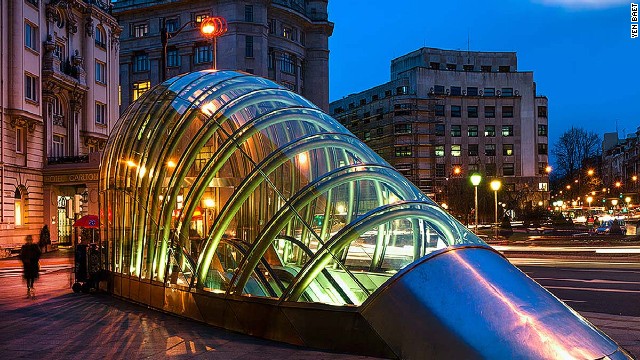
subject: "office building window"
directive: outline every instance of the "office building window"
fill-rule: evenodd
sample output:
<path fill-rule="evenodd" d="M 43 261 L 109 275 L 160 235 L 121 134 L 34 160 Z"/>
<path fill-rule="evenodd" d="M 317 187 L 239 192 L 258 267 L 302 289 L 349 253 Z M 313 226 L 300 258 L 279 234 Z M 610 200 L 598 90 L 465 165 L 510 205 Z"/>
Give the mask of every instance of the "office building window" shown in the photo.
<path fill-rule="evenodd" d="M 478 88 L 476 87 L 467 87 L 467 96 L 478 96 Z"/>
<path fill-rule="evenodd" d="M 484 88 L 483 92 L 483 96 L 490 97 L 494 97 L 495 95 L 495 88 Z"/>
<path fill-rule="evenodd" d="M 512 144 L 503 144 L 503 156 L 513 156 L 514 154 L 514 145 Z"/>
<path fill-rule="evenodd" d="M 485 65 L 481 66 L 481 71 L 484 72 L 490 72 L 492 71 L 492 67 L 489 65 Z"/>
<path fill-rule="evenodd" d="M 97 60 L 95 60 L 95 81 L 98 83 L 102 84 L 106 84 L 106 64 Z"/>
<path fill-rule="evenodd" d="M 254 40 L 253 36 L 245 36 L 245 57 L 249 58 L 253 58 L 254 56 L 254 50 L 253 43 L 254 45 Z"/>
<path fill-rule="evenodd" d="M 61 157 L 65 156 L 65 140 L 64 136 L 54 134 L 52 138 L 52 153 L 53 157 Z"/>
<path fill-rule="evenodd" d="M 515 170 L 514 163 L 504 163 L 503 166 L 503 175 L 506 176 L 511 176 L 515 175 Z"/>
<path fill-rule="evenodd" d="M 538 136 L 548 136 L 548 129 L 547 125 L 539 124 L 538 127 Z"/>
<path fill-rule="evenodd" d="M 295 74 L 295 67 L 296 59 L 295 55 L 294 55 L 290 53 L 284 52 L 281 57 L 280 70 L 285 73 L 294 74 Z"/>
<path fill-rule="evenodd" d="M 94 34 L 95 41 L 95 45 L 100 48 L 105 49 L 106 47 L 106 34 L 104 29 L 100 26 L 96 26 L 95 29 L 95 36 Z"/>
<path fill-rule="evenodd" d="M 485 155 L 488 156 L 495 156 L 496 154 L 496 145 L 494 144 L 485 144 Z"/>
<path fill-rule="evenodd" d="M 478 144 L 469 144 L 468 147 L 468 156 L 478 156 L 479 154 L 479 148 Z"/>
<path fill-rule="evenodd" d="M 245 5 L 245 21 L 248 22 L 253 22 L 254 20 L 254 10 L 253 5 Z"/>
<path fill-rule="evenodd" d="M 538 146 L 538 154 L 541 155 L 547 155 L 548 153 L 548 147 L 546 143 L 539 143 Z"/>
<path fill-rule="evenodd" d="M 25 47 L 37 52 L 39 43 L 38 38 L 38 27 L 30 22 L 25 21 L 24 26 L 24 41 Z"/>
<path fill-rule="evenodd" d="M 412 156 L 412 152 L 411 147 L 407 146 L 400 146 L 395 148 L 395 156 L 398 157 L 408 157 Z"/>
<path fill-rule="evenodd" d="M 502 117 L 505 118 L 512 118 L 514 113 L 513 106 L 503 106 L 502 109 Z"/>
<path fill-rule="evenodd" d="M 495 137 L 495 126 L 493 125 L 485 125 L 485 134 L 484 132 L 485 137 Z"/>
<path fill-rule="evenodd" d="M 150 86 L 150 81 L 141 81 L 143 82 L 139 82 L 133 83 L 133 100 L 135 101 L 147 91 L 149 90 Z"/>
<path fill-rule="evenodd" d="M 434 148 L 436 158 L 437 157 L 443 157 L 445 156 L 445 152 L 444 145 L 436 145 Z"/>
<path fill-rule="evenodd" d="M 199 64 L 208 63 L 212 61 L 212 49 L 211 44 L 201 44 L 196 46 L 195 51 L 194 63 Z"/>
<path fill-rule="evenodd" d="M 179 67 L 181 64 L 181 60 L 179 54 L 179 52 L 177 48 L 170 48 L 168 49 L 167 50 L 167 67 Z"/>
<path fill-rule="evenodd" d="M 396 124 L 394 127 L 394 133 L 397 134 L 407 134 L 411 133 L 412 129 L 411 123 L 403 123 L 401 124 Z"/>
<path fill-rule="evenodd" d="M 95 121 L 97 124 L 106 125 L 106 104 L 96 101 L 95 106 Z"/>
<path fill-rule="evenodd" d="M 445 164 L 436 164 L 435 169 L 435 176 L 438 177 L 445 177 Z"/>
<path fill-rule="evenodd" d="M 25 152 L 25 133 L 24 128 L 17 126 L 15 129 L 15 149 L 16 153 L 17 153 L 21 154 Z"/>
<path fill-rule="evenodd" d="M 501 91 L 501 96 L 506 97 L 512 97 L 513 95 L 513 88 L 502 88 Z"/>
<path fill-rule="evenodd" d="M 477 118 L 478 116 L 478 106 L 468 106 L 467 109 L 468 117 L 471 118 Z"/>
<path fill-rule="evenodd" d="M 469 125 L 468 128 L 468 137 L 477 137 L 478 135 L 478 125 Z"/>
<path fill-rule="evenodd" d="M 139 53 L 135 55 L 134 56 L 133 67 L 133 71 L 135 72 L 139 72 L 148 71 L 149 69 L 149 62 L 148 55 L 145 53 Z"/>
<path fill-rule="evenodd" d="M 537 109 L 538 113 L 538 117 L 547 117 L 547 107 L 545 106 L 538 106 Z"/>
<path fill-rule="evenodd" d="M 487 163 L 486 165 L 485 163 L 485 168 L 486 176 L 496 176 L 496 164 L 494 163 Z"/>
<path fill-rule="evenodd" d="M 455 145 L 451 145 L 451 156 L 456 157 L 460 157 L 461 155 L 461 145 L 453 144 Z"/>
<path fill-rule="evenodd" d="M 131 29 L 131 36 L 136 38 L 143 37 L 147 35 L 149 30 L 149 26 L 148 23 L 144 22 L 145 23 L 140 23 L 132 24 Z"/>
<path fill-rule="evenodd" d="M 450 131 L 451 137 L 461 137 L 461 125 L 451 125 L 451 133 Z"/>
<path fill-rule="evenodd" d="M 435 94 L 439 94 L 441 95 L 445 94 L 445 90 L 444 86 L 440 85 L 435 85 L 434 88 L 434 92 Z"/>
<path fill-rule="evenodd" d="M 502 136 L 507 137 L 514 136 L 513 125 L 503 125 L 502 128 Z"/>
<path fill-rule="evenodd" d="M 484 109 L 484 117 L 487 118 L 495 118 L 495 106 L 485 106 Z"/>
<path fill-rule="evenodd" d="M 443 124 L 436 124 L 435 127 L 435 135 L 438 136 L 445 136 L 445 125 Z"/>
<path fill-rule="evenodd" d="M 455 105 L 451 105 L 451 117 L 461 117 L 461 106 Z"/>
<path fill-rule="evenodd" d="M 450 95 L 456 96 L 460 96 L 462 94 L 461 87 L 457 86 L 451 86 L 450 89 Z"/>
<path fill-rule="evenodd" d="M 445 106 L 443 105 L 435 105 L 435 115 L 438 116 L 445 116 Z"/>
<path fill-rule="evenodd" d="M 27 73 L 25 73 L 25 99 L 29 101 L 36 102 L 38 101 L 39 84 L 38 77 Z"/>
<path fill-rule="evenodd" d="M 499 66 L 499 72 L 510 72 L 510 66 Z"/>

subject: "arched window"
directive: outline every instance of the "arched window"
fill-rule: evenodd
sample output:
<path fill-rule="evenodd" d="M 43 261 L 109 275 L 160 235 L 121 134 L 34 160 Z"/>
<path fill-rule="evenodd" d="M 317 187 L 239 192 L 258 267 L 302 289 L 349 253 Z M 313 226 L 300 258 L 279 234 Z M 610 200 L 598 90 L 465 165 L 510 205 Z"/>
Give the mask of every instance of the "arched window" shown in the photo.
<path fill-rule="evenodd" d="M 26 195 L 26 191 L 16 188 L 14 196 L 14 222 L 16 226 L 20 226 L 26 224 L 27 217 L 26 214 L 27 214 L 26 209 L 27 205 L 25 193 Z"/>
<path fill-rule="evenodd" d="M 95 29 L 95 45 L 99 47 L 104 48 L 106 47 L 106 35 L 104 30 L 101 26 L 97 25 Z"/>

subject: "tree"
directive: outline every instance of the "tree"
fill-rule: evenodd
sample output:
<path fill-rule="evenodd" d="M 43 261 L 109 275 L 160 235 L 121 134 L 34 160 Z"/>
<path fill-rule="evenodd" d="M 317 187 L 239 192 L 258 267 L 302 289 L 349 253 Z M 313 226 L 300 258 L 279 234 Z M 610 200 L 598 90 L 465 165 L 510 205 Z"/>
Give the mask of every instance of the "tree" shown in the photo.
<path fill-rule="evenodd" d="M 599 156 L 602 142 L 598 134 L 593 132 L 589 132 L 581 128 L 570 127 L 572 128 L 563 133 L 554 145 L 552 153 L 556 160 L 556 168 L 553 174 L 560 178 L 571 179 L 577 175 L 584 164 L 591 158 L 595 156 Z"/>

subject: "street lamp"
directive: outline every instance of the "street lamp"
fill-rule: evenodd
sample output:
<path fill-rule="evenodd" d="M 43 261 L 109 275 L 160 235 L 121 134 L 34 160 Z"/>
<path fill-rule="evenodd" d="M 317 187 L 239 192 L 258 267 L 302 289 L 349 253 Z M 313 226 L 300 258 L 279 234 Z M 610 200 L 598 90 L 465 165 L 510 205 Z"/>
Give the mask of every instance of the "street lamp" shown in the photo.
<path fill-rule="evenodd" d="M 625 201 L 627 209 L 628 212 L 629 210 L 630 203 L 631 201 L 631 197 L 627 196 L 626 198 L 625 196 Z"/>
<path fill-rule="evenodd" d="M 475 191 L 475 211 L 474 209 L 475 215 L 475 232 L 477 235 L 478 231 L 478 186 L 480 183 L 482 178 L 480 174 L 475 173 L 471 175 L 470 179 Z"/>
<path fill-rule="evenodd" d="M 588 207 L 589 205 L 589 209 L 590 211 L 592 200 L 593 202 L 593 197 L 589 196 L 588 198 L 587 196 Z"/>
<path fill-rule="evenodd" d="M 218 37 L 227 32 L 227 23 L 225 19 L 221 17 L 208 17 L 200 22 L 200 31 L 203 36 L 213 38 L 213 70 L 217 69 L 217 61 L 216 57 L 217 53 L 217 37 Z M 163 17 L 161 28 L 161 41 L 162 45 L 161 62 L 161 71 L 162 81 L 166 80 L 166 71 L 167 47 L 169 39 L 173 38 L 183 31 L 187 26 L 199 23 L 194 19 L 187 22 L 177 30 L 172 32 L 168 32 L 164 18 Z"/>
<path fill-rule="evenodd" d="M 612 199 L 611 201 L 613 208 L 614 215 L 618 204 L 618 199 Z"/>
<path fill-rule="evenodd" d="M 494 191 L 494 196 L 495 204 L 494 208 L 495 222 L 494 227 L 495 225 L 495 237 L 497 240 L 497 234 L 498 230 L 497 225 L 498 227 L 498 210 L 497 212 L 498 207 L 497 194 L 498 190 L 500 190 L 501 186 L 501 182 L 498 180 L 492 180 L 490 184 L 491 189 Z"/>

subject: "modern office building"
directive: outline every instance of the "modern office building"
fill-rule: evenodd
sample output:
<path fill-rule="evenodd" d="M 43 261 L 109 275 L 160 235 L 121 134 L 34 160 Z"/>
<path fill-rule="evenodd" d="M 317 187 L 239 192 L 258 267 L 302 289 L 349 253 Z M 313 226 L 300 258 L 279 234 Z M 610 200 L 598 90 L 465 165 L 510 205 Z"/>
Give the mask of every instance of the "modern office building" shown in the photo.
<path fill-rule="evenodd" d="M 105 146 L 113 119 L 118 117 L 118 38 L 120 28 L 109 12 L 108 2 L 72 0 L 61 1 L 19 0 L 1 1 L 0 26 L 0 82 L 2 86 L 0 97 L 0 128 L 2 143 L 0 150 L 0 248 L 11 248 L 23 243 L 26 234 L 37 235 L 44 224 L 50 227 L 53 242 L 71 241 L 73 220 L 84 213 L 97 212 L 97 185 L 100 157 L 99 153 Z"/>
<path fill-rule="evenodd" d="M 271 79 L 297 93 L 301 94 L 323 109 L 328 110 L 328 39 L 333 30 L 333 24 L 328 21 L 327 8 L 328 0 L 308 0 L 239 1 L 219 0 L 196 1 L 176 0 L 169 1 L 147 0 L 120 0 L 113 3 L 115 15 L 124 29 L 121 39 L 120 60 L 122 105 L 121 111 L 151 87 L 162 82 L 161 56 L 162 52 L 161 30 L 163 22 L 168 32 L 176 34 L 167 41 L 166 78 L 188 72 L 212 68 L 213 60 L 212 41 L 201 34 L 197 25 L 206 17 L 224 17 L 228 25 L 228 31 L 217 40 L 217 68 L 243 71 Z"/>
<path fill-rule="evenodd" d="M 422 190 L 440 203 L 453 203 L 459 192 L 454 185 L 456 178 L 468 179 L 471 173 L 478 172 L 486 178 L 499 178 L 503 184 L 502 192 L 513 195 L 511 205 L 505 196 L 505 204 L 514 207 L 537 206 L 541 200 L 545 206 L 548 200 L 548 123 L 547 98 L 537 94 L 532 71 L 518 71 L 516 54 L 511 52 L 499 52 L 455 51 L 430 48 L 422 48 L 391 61 L 391 81 L 330 103 L 330 113 Z M 521 204 L 515 203 L 519 195 Z"/>

